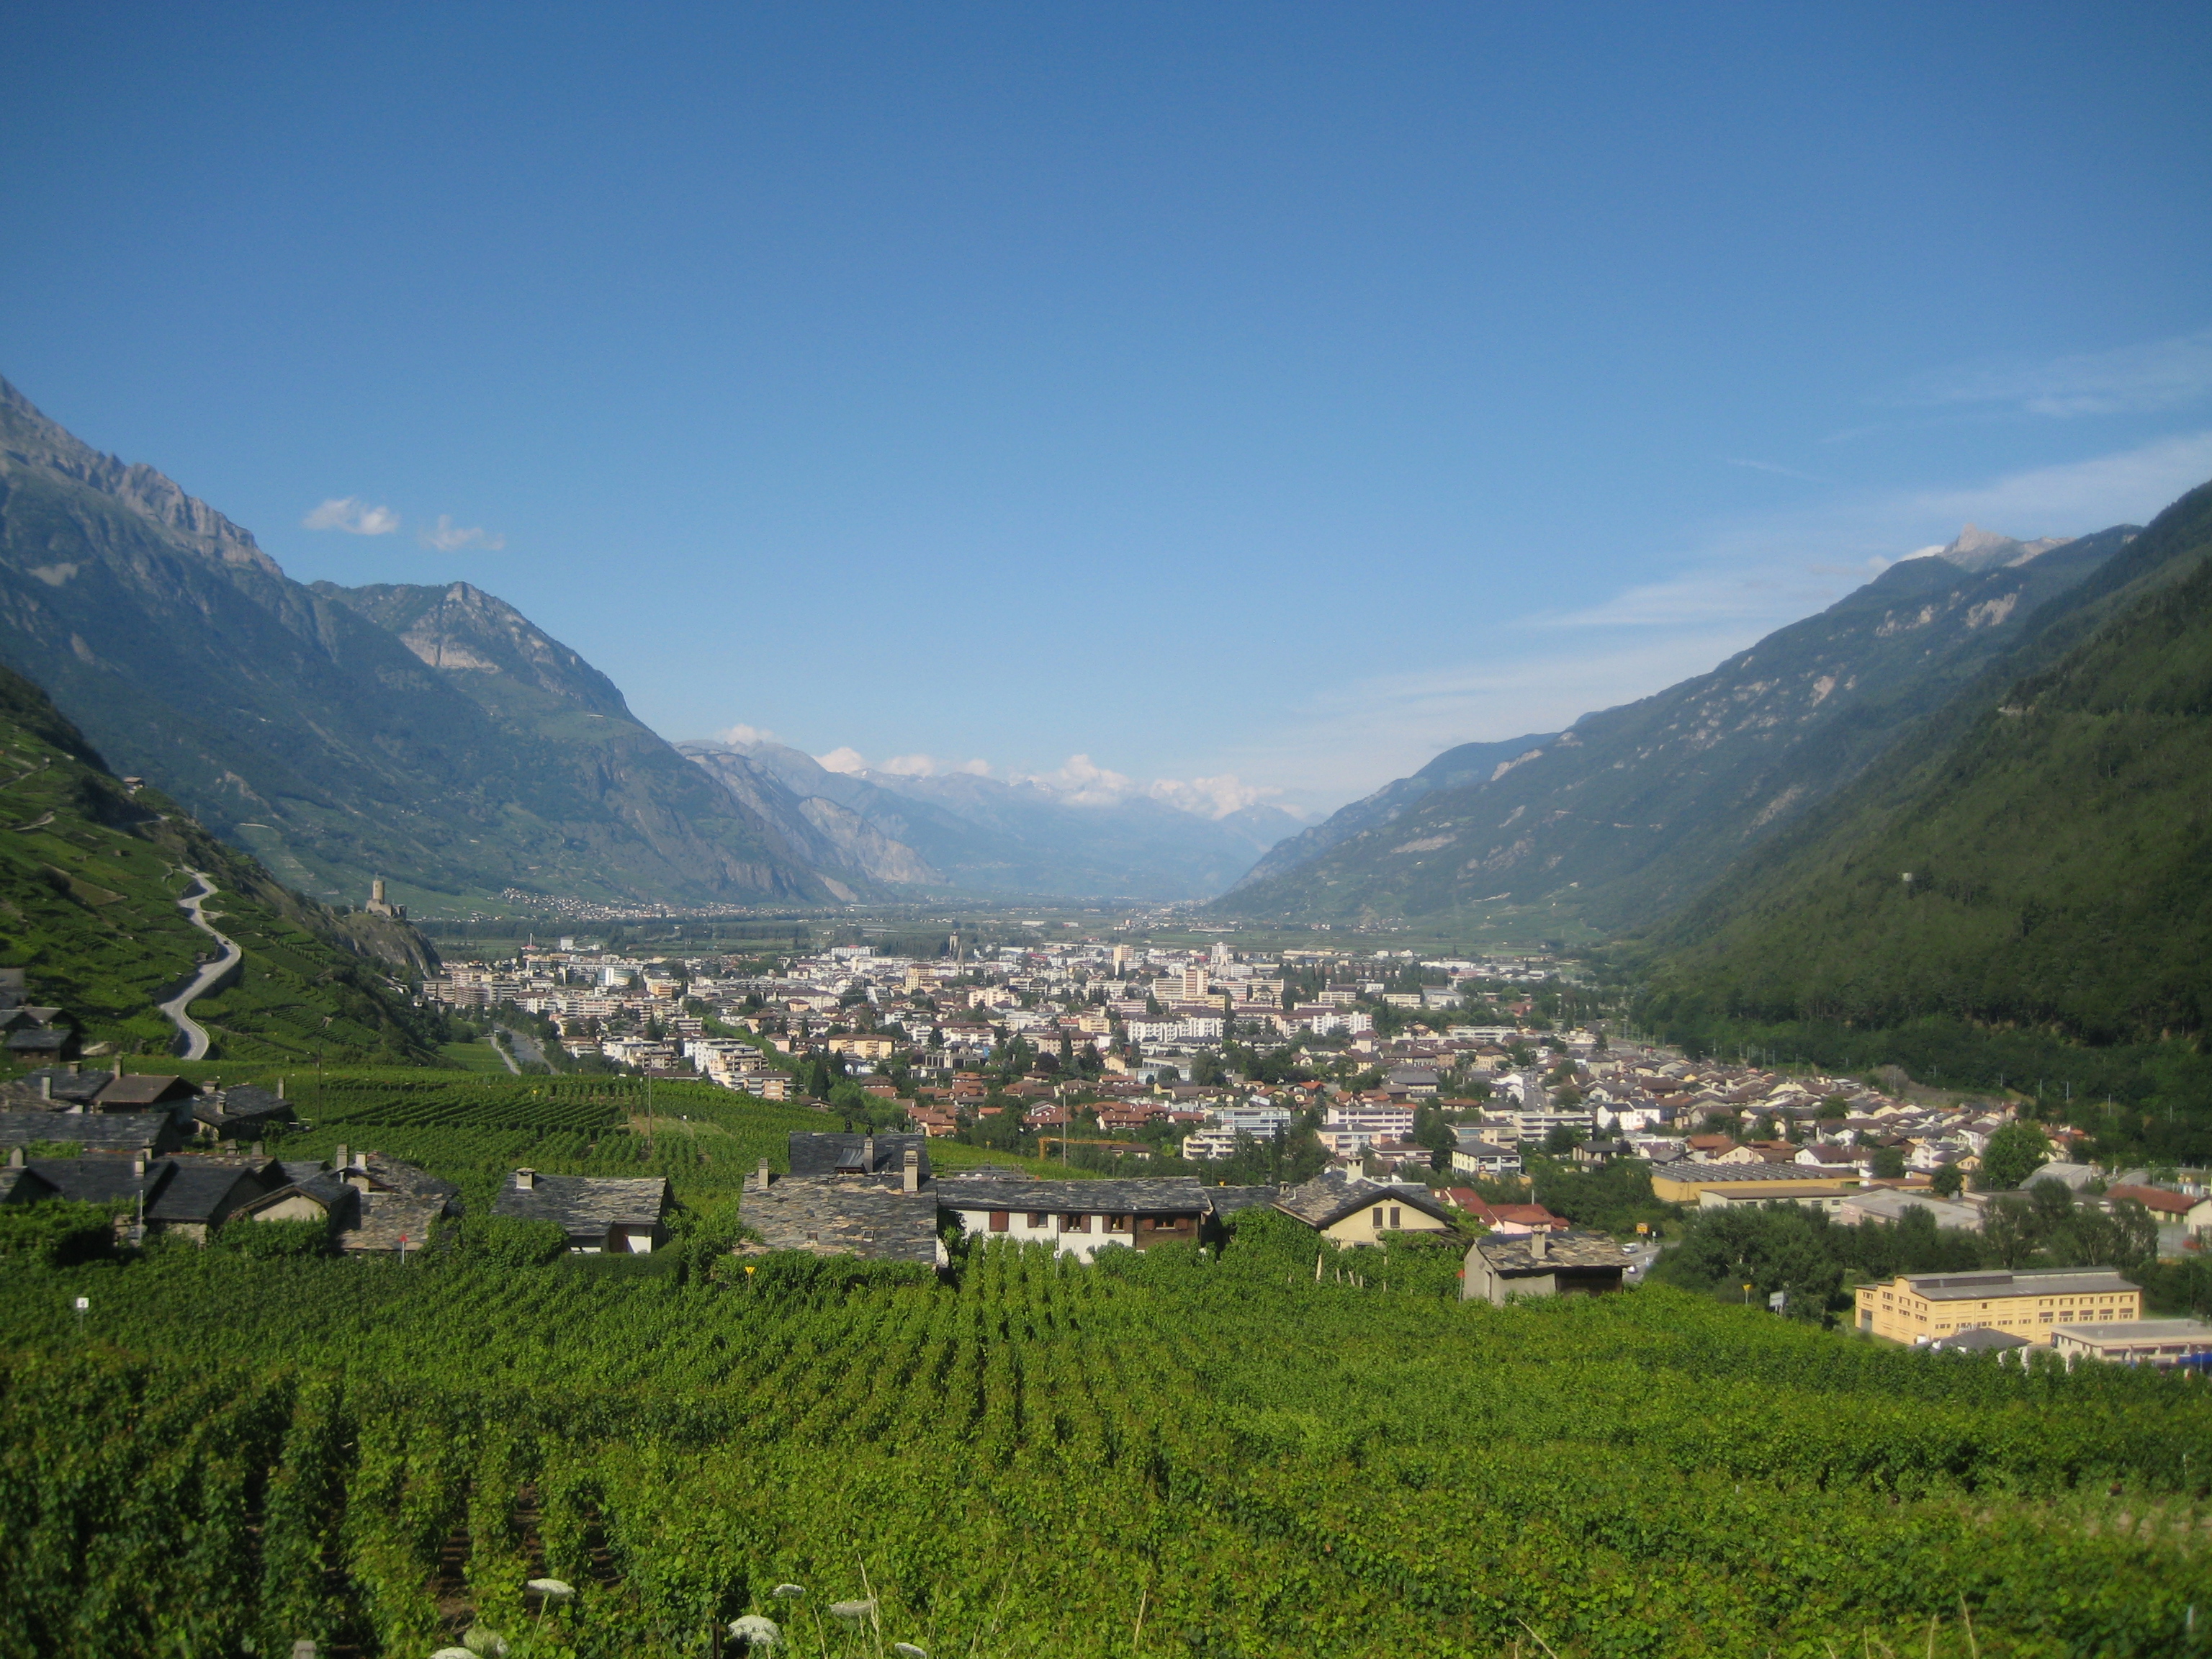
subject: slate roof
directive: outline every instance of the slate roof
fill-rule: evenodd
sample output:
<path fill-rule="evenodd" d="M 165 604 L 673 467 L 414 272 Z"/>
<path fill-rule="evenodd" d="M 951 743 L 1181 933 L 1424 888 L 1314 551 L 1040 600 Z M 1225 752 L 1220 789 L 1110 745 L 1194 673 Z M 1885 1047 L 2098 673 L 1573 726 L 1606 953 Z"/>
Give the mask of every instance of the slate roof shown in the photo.
<path fill-rule="evenodd" d="M 927 1135 L 896 1133 L 866 1135 L 857 1133 L 793 1132 L 788 1137 L 789 1174 L 795 1176 L 828 1176 L 844 1171 L 866 1175 L 902 1174 L 904 1152 L 910 1147 L 919 1150 L 919 1172 L 925 1180 L 931 1175 Z M 872 1158 L 867 1157 L 872 1141 Z"/>
<path fill-rule="evenodd" d="M 65 1066 L 47 1066 L 27 1073 L 21 1081 L 32 1093 L 58 1105 L 64 1103 L 78 1105 L 90 1104 L 114 1080 L 112 1073 L 74 1071 Z"/>
<path fill-rule="evenodd" d="M 176 1133 L 173 1118 L 162 1112 L 131 1112 L 111 1114 L 77 1114 L 27 1111 L 0 1112 L 0 1146 L 20 1146 L 40 1140 L 74 1140 L 91 1150 L 114 1152 L 153 1152 L 167 1142 L 173 1144 Z"/>
<path fill-rule="evenodd" d="M 412 1196 L 392 1191 L 360 1194 L 358 1219 L 338 1235 L 337 1244 L 342 1250 L 352 1254 L 398 1253 L 403 1235 L 410 1251 L 425 1245 L 434 1224 L 448 1212 L 448 1201 L 438 1196 Z"/>
<path fill-rule="evenodd" d="M 327 1214 L 343 1223 L 356 1214 L 361 1194 L 316 1164 L 305 1166 L 312 1172 L 303 1176 L 296 1176 L 241 1206 L 238 1213 L 244 1216 L 272 1206 L 291 1197 L 303 1194 L 320 1204 Z M 288 1176 L 303 1166 L 295 1164 L 281 1166 Z"/>
<path fill-rule="evenodd" d="M 29 1202 L 58 1195 L 57 1188 L 35 1171 L 27 1167 L 0 1167 L 0 1204 Z"/>
<path fill-rule="evenodd" d="M 1318 1230 L 1326 1229 L 1361 1209 L 1388 1202 L 1409 1206 L 1446 1223 L 1452 1221 L 1449 1209 L 1424 1186 L 1381 1183 L 1361 1179 L 1339 1180 L 1323 1176 L 1285 1191 L 1276 1201 L 1276 1207 Z"/>
<path fill-rule="evenodd" d="M 191 1097 L 196 1091 L 179 1078 L 166 1074 L 144 1073 L 114 1076 L 98 1092 L 98 1103 L 103 1109 L 144 1109 L 167 1102 Z"/>
<path fill-rule="evenodd" d="M 222 1116 L 228 1119 L 257 1118 L 286 1119 L 293 1115 L 293 1104 L 272 1091 L 251 1085 L 232 1086 L 214 1097 L 220 1104 Z"/>
<path fill-rule="evenodd" d="M 1477 1240 L 1474 1247 L 1500 1277 L 1541 1276 L 1562 1268 L 1627 1268 L 1630 1258 L 1613 1240 L 1601 1234 L 1571 1231 L 1542 1235 L 1547 1241 L 1546 1255 L 1540 1258 L 1534 1253 L 1535 1235 L 1491 1235 Z"/>
<path fill-rule="evenodd" d="M 513 1174 L 495 1200 L 492 1212 L 495 1218 L 553 1221 L 563 1226 L 572 1241 L 602 1242 L 613 1226 L 653 1227 L 659 1223 L 672 1197 L 665 1177 L 594 1177 L 539 1174 L 532 1188 L 520 1188 Z"/>
<path fill-rule="evenodd" d="M 950 1188 L 938 1188 L 934 1200 L 949 1208 L 1060 1213 L 1148 1214 L 1208 1212 L 1212 1191 L 1194 1176 L 1140 1178 L 1000 1181 Z"/>
<path fill-rule="evenodd" d="M 458 1200 L 461 1189 L 454 1183 L 432 1175 L 413 1164 L 374 1152 L 357 1154 L 352 1167 L 366 1173 L 375 1186 L 395 1194 L 417 1199 Z M 459 1206 L 456 1202 L 453 1212 L 459 1213 Z"/>
<path fill-rule="evenodd" d="M 1251 1209 L 1272 1206 L 1291 1188 L 1285 1185 L 1264 1184 L 1216 1186 L 1206 1189 L 1210 1206 L 1216 1214 L 1229 1215 Z"/>
<path fill-rule="evenodd" d="M 179 1224 L 209 1224 L 218 1221 L 239 1204 L 260 1196 L 267 1189 L 252 1170 L 232 1164 L 202 1165 L 192 1160 L 165 1159 L 167 1175 L 149 1197 L 144 1213 L 149 1223 Z"/>
<path fill-rule="evenodd" d="M 933 1191 L 908 1194 L 861 1177 L 779 1179 L 766 1192 L 747 1191 L 741 1197 L 741 1220 L 759 1233 L 767 1249 L 805 1251 L 938 1266 L 945 1255 L 936 1231 L 939 1199 Z"/>
<path fill-rule="evenodd" d="M 52 1188 L 58 1197 L 68 1200 L 103 1203 L 136 1199 L 143 1191 L 149 1191 L 164 1173 L 161 1163 L 150 1164 L 143 1173 L 136 1170 L 134 1159 L 101 1155 L 35 1160 L 27 1167 Z"/>
<path fill-rule="evenodd" d="M 1935 1340 L 1929 1346 L 1939 1350 L 1974 1352 L 2001 1352 L 2030 1346 L 2027 1339 L 1985 1327 L 1972 1327 Z"/>

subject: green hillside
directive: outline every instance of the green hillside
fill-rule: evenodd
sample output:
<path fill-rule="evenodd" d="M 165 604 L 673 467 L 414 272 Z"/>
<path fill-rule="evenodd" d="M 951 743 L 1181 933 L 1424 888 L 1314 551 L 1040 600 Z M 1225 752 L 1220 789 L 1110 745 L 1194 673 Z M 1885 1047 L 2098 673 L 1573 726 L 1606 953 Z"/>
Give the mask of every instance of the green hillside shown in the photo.
<path fill-rule="evenodd" d="M 166 1654 L 430 1654 L 468 1637 L 477 1651 L 666 1659 L 733 1652 L 729 1620 L 775 1620 L 792 1659 L 923 1653 L 953 1659 L 1127 1659 L 1316 1653 L 1431 1659 L 1669 1659 L 1911 1653 L 1917 1659 L 2181 1655 L 2208 1600 L 2202 1468 L 2212 1450 L 2212 1405 L 2202 1384 L 2145 1369 L 2013 1365 L 1913 1352 L 1664 1289 L 1489 1307 L 1371 1280 L 1376 1253 L 1346 1251 L 1316 1283 L 1312 1238 L 1247 1223 L 1218 1261 L 1174 1247 L 1079 1267 L 1036 1246 L 979 1246 L 945 1283 L 925 1268 L 783 1254 L 738 1264 L 696 1229 L 655 1256 L 521 1264 L 466 1235 L 409 1261 L 262 1260 L 234 1248 L 155 1249 L 139 1260 L 0 1274 L 1 1651 L 70 1659 Z M 525 1586 L 544 1575 L 575 1592 L 542 1612 Z"/>
<path fill-rule="evenodd" d="M 2042 617 L 2014 652 L 1826 811 L 1747 863 L 1654 941 L 1664 955 L 1646 1012 L 1680 1034 L 1712 1037 L 1734 1027 L 1794 1025 L 1800 1042 L 1830 1053 L 1917 1042 L 1965 1082 L 2086 1073 L 2151 1120 L 2136 1127 L 2155 1139 L 2167 1114 L 2212 1110 L 2201 1045 L 2212 1018 L 2212 484 L 2175 503 L 2067 606 Z"/>
<path fill-rule="evenodd" d="M 285 884 L 318 898 L 357 900 L 377 873 L 409 904 L 455 909 L 514 889 L 611 900 L 736 903 L 842 896 L 704 774 L 632 715 L 612 684 L 500 601 L 468 586 L 343 590 L 293 582 L 246 532 L 154 470 L 99 454 L 42 415 L 0 380 L 0 660 L 33 678 L 118 767 L 156 782 L 222 839 L 251 850 Z"/>
<path fill-rule="evenodd" d="M 431 1061 L 435 1024 L 389 987 L 386 976 L 425 949 L 406 925 L 362 915 L 339 916 L 285 890 L 251 859 L 224 846 L 151 787 L 128 790 L 34 684 L 3 668 L 0 674 L 0 961 L 26 968 L 30 1001 L 59 1006 L 88 1042 L 124 1054 L 168 1054 L 176 1032 L 155 1006 L 189 980 L 198 955 L 216 948 L 176 905 L 193 869 L 206 872 L 220 893 L 205 906 L 210 921 L 246 952 L 236 981 L 192 1005 L 191 1016 L 210 1031 L 216 1058 Z"/>
<path fill-rule="evenodd" d="M 1713 669 L 1639 702 L 1584 716 L 1567 731 L 1397 809 L 1398 784 L 1344 811 L 1361 826 L 1339 841 L 1322 825 L 1318 855 L 1284 869 L 1285 848 L 1213 908 L 1254 918 L 1358 920 L 1506 914 L 1547 932 L 1568 933 L 1575 921 L 1603 931 L 1647 925 L 1698 894 L 1739 856 L 1821 811 L 1820 803 L 2018 642 L 2033 616 L 2085 583 L 2134 533 L 2121 526 L 2042 551 L 1997 540 L 2025 562 L 1966 568 L 1948 556 L 1905 560 L 1824 611 L 1779 630 Z"/>

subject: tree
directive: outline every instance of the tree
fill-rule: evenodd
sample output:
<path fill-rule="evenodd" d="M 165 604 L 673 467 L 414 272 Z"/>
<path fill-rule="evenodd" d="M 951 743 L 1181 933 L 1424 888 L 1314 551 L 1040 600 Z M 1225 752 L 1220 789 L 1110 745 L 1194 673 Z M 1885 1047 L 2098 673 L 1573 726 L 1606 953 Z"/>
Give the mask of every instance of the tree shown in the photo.
<path fill-rule="evenodd" d="M 1878 1146 L 1874 1151 L 1871 1162 L 1874 1176 L 1878 1179 L 1899 1179 L 1905 1174 L 1905 1153 L 1894 1146 Z"/>
<path fill-rule="evenodd" d="M 2049 1160 L 2050 1146 L 2041 1129 L 2032 1122 L 2016 1121 L 1997 1130 L 1991 1137 L 1982 1156 L 1978 1188 L 1985 1192 L 2018 1188 L 2035 1170 Z"/>
<path fill-rule="evenodd" d="M 1941 1198 L 1956 1198 L 1964 1187 L 1964 1174 L 1954 1164 L 1941 1165 L 1934 1171 L 1931 1182 L 1934 1192 Z"/>

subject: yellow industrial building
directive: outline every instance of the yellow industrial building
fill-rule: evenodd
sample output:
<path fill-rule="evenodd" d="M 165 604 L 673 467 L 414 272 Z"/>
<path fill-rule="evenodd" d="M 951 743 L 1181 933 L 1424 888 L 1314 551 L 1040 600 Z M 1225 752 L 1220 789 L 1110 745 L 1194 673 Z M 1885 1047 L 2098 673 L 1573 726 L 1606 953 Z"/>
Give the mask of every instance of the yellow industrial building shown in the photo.
<path fill-rule="evenodd" d="M 1932 1341 L 1976 1328 L 2003 1333 L 2038 1346 L 2049 1346 L 2057 1326 L 2133 1321 L 2141 1317 L 2142 1291 L 2107 1267 L 2015 1272 L 2000 1270 L 1964 1273 L 1900 1276 L 1890 1283 L 1861 1285 L 1856 1291 L 1857 1329 L 1906 1345 Z"/>

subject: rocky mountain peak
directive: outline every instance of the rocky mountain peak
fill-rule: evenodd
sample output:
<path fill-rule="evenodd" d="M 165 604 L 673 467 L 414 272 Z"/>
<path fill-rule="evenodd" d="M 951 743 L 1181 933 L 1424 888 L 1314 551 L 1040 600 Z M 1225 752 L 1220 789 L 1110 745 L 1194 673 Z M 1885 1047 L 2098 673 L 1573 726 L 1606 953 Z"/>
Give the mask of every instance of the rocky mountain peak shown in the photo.
<path fill-rule="evenodd" d="M 271 576 L 282 577 L 282 568 L 258 546 L 252 534 L 152 467 L 127 462 L 94 449 L 46 416 L 9 382 L 0 377 L 0 466 L 12 462 L 42 467 L 82 483 L 165 526 L 202 553 L 223 564 L 252 568 Z"/>
<path fill-rule="evenodd" d="M 2058 547 L 2066 545 L 2071 538 L 2045 538 L 2027 543 L 1968 523 L 1953 542 L 1941 550 L 1937 556 L 1962 569 L 1977 574 L 1994 568 L 2022 565 Z"/>

